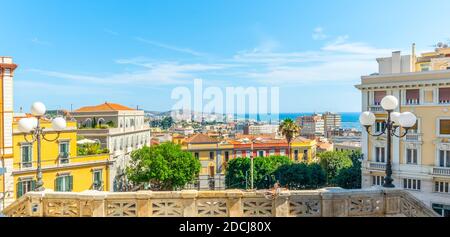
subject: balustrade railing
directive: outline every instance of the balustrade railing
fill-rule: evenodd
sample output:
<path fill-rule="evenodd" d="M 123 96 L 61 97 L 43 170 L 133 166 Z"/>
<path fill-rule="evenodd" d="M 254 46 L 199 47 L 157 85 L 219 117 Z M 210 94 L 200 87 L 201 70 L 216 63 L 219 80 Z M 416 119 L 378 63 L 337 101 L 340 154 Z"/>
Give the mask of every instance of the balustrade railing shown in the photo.
<path fill-rule="evenodd" d="M 144 191 L 120 193 L 114 193 L 94 191 L 87 191 L 79 193 L 65 193 L 48 191 L 42 192 L 29 192 L 2 211 L 6 216 L 65 217 L 177 217 L 336 217 L 359 216 L 419 216 L 438 217 L 435 212 L 406 191 L 395 189 L 346 190 L 338 188 L 332 188 L 308 191 L 281 191 L 269 196 L 266 191 L 248 191 L 237 190 L 215 191 L 204 191 L 188 190 L 168 192 L 160 192 Z"/>

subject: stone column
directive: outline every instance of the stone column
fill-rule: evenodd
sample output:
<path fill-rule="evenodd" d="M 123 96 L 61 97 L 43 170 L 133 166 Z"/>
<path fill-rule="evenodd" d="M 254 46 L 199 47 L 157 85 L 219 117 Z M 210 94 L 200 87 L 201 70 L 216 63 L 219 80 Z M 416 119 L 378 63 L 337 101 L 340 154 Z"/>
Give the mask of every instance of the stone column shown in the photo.
<path fill-rule="evenodd" d="M 226 193 L 227 199 L 228 201 L 227 206 L 229 214 L 229 217 L 241 217 L 243 216 L 242 199 L 243 194 L 242 191 L 238 190 L 227 190 Z"/>
<path fill-rule="evenodd" d="M 152 193 L 152 191 L 138 191 L 136 195 L 137 201 L 137 216 L 140 217 L 150 217 L 151 215 L 150 208 L 150 200 Z"/>
<path fill-rule="evenodd" d="M 290 192 L 288 191 L 281 191 L 278 195 L 276 199 L 274 200 L 273 207 L 274 208 L 273 213 L 275 217 L 288 217 L 289 215 L 289 204 Z"/>
<path fill-rule="evenodd" d="M 197 190 L 184 190 L 182 191 L 181 192 L 181 196 L 182 200 L 181 201 L 184 208 L 183 213 L 183 217 L 193 217 L 197 216 L 196 199 L 198 192 Z"/>

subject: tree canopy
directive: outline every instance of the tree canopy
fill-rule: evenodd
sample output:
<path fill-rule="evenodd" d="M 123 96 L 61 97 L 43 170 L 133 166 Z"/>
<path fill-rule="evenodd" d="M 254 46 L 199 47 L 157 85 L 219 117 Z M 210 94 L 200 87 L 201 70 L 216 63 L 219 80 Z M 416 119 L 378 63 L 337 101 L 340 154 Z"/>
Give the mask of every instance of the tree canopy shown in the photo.
<path fill-rule="evenodd" d="M 193 157 L 191 153 L 186 151 L 182 151 L 180 146 L 172 143 L 162 143 L 162 144 L 149 147 L 145 146 L 141 149 L 132 152 L 130 164 L 126 170 L 127 178 L 135 184 L 145 183 L 149 183 L 152 190 L 172 190 L 183 187 L 197 178 L 200 171 L 201 165 L 199 161 Z"/>
<path fill-rule="evenodd" d="M 348 152 L 344 151 L 326 151 L 328 152 L 319 153 L 318 155 L 320 158 L 320 164 L 324 171 L 325 171 L 328 185 L 336 185 L 336 179 L 340 172 L 345 169 L 352 167 L 353 163 L 350 157 Z"/>

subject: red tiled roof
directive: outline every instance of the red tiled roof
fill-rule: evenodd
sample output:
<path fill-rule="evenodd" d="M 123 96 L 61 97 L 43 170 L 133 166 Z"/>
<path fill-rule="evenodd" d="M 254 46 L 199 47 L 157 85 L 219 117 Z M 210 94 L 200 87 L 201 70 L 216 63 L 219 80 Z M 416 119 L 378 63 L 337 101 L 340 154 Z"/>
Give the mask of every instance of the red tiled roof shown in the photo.
<path fill-rule="evenodd" d="M 186 143 L 190 144 L 194 144 L 211 143 L 218 143 L 218 140 L 214 138 L 212 138 L 204 134 L 197 134 L 193 136 L 186 139 Z"/>
<path fill-rule="evenodd" d="M 106 103 L 94 106 L 85 106 L 74 111 L 77 112 L 87 112 L 106 111 L 114 111 L 131 110 L 135 110 L 129 107 L 114 103 L 104 102 Z"/>

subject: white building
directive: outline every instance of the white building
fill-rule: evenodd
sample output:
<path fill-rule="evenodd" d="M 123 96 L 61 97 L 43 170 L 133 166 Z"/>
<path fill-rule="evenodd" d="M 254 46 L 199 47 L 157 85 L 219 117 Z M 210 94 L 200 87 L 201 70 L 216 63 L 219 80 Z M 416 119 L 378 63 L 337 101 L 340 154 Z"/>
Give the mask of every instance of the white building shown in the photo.
<path fill-rule="evenodd" d="M 83 107 L 73 112 L 72 115 L 77 121 L 78 125 L 78 135 L 83 136 L 86 138 L 96 140 L 101 143 L 102 147 L 109 149 L 114 164 L 110 171 L 110 187 L 114 187 L 115 191 L 121 189 L 126 182 L 126 178 L 124 174 L 124 170 L 128 163 L 132 151 L 140 148 L 145 145 L 150 146 L 151 139 L 150 128 L 144 119 L 144 111 L 132 109 L 122 105 L 106 102 L 100 105 Z"/>
<path fill-rule="evenodd" d="M 278 131 L 279 125 L 265 124 L 263 125 L 251 125 L 247 128 L 249 129 L 248 134 L 251 135 L 271 134 L 276 134 Z"/>

